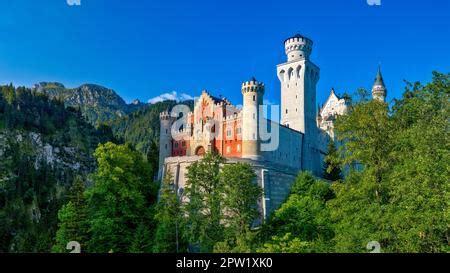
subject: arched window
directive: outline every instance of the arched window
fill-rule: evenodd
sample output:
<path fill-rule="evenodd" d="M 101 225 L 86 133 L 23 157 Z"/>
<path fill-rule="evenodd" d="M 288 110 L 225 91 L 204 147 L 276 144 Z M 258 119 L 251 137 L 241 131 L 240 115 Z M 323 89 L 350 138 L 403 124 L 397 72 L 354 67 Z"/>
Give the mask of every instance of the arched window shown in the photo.
<path fill-rule="evenodd" d="M 288 70 L 288 80 L 291 81 L 295 76 L 293 71 L 294 71 L 292 67 L 291 66 Z"/>
<path fill-rule="evenodd" d="M 279 79 L 282 83 L 283 82 L 286 80 L 286 75 L 285 70 L 282 70 L 280 71 L 278 77 L 279 75 Z"/>
<path fill-rule="evenodd" d="M 299 79 L 300 78 L 301 72 L 301 68 L 302 68 L 300 64 L 299 66 L 297 66 L 296 71 L 296 75 Z"/>

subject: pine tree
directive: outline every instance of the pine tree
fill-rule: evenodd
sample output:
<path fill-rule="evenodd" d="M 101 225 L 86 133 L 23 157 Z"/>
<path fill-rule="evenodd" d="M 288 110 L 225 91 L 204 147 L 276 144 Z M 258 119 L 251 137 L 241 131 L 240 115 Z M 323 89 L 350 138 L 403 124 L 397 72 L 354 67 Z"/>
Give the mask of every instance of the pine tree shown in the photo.
<path fill-rule="evenodd" d="M 342 179 L 342 175 L 340 167 L 338 160 L 338 154 L 336 146 L 334 141 L 330 139 L 329 145 L 328 143 L 327 153 L 325 157 L 323 169 L 323 175 L 324 179 L 326 179 L 330 181 L 337 181 Z"/>
<path fill-rule="evenodd" d="M 72 187 L 68 196 L 68 203 L 61 208 L 58 214 L 59 224 L 59 228 L 56 235 L 56 243 L 53 247 L 52 252 L 67 252 L 66 245 L 71 241 L 76 241 L 80 243 L 82 247 L 86 244 L 89 238 L 88 233 L 89 226 L 88 224 L 86 199 L 84 195 L 85 189 L 84 182 L 80 177 L 76 177 Z"/>
<path fill-rule="evenodd" d="M 151 171 L 152 173 L 152 177 L 156 177 L 157 175 L 159 164 L 159 149 L 155 141 L 151 141 L 151 143 L 146 155 L 147 161 L 150 166 Z"/>

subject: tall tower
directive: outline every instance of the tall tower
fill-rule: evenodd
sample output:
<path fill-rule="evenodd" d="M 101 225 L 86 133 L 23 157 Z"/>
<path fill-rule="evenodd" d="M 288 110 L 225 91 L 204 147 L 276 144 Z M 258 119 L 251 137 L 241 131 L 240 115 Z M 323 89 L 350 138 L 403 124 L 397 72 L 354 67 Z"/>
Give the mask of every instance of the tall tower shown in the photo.
<path fill-rule="evenodd" d="M 310 61 L 310 55 L 312 51 L 313 41 L 300 35 L 296 35 L 285 40 L 284 44 L 288 62 L 278 65 L 277 69 L 278 77 L 281 83 L 281 124 L 303 133 L 316 128 L 315 124 L 316 112 L 316 85 L 319 79 L 320 69 Z"/>
<path fill-rule="evenodd" d="M 386 97 L 387 92 L 381 72 L 381 69 L 379 65 L 377 74 L 372 90 L 372 95 L 373 99 L 379 100 L 384 102 Z"/>
<path fill-rule="evenodd" d="M 285 40 L 284 45 L 288 61 L 277 66 L 277 71 L 278 77 L 281 83 L 281 124 L 304 134 L 302 146 L 302 168 L 316 172 L 319 172 L 320 166 L 317 144 L 317 138 L 318 132 L 316 118 L 316 86 L 320 76 L 320 68 L 310 61 L 310 56 L 312 51 L 313 41 L 301 35 L 298 34 Z"/>
<path fill-rule="evenodd" d="M 254 77 L 249 81 L 242 83 L 243 106 L 242 113 L 243 113 L 242 118 L 242 157 L 245 158 L 258 159 L 260 154 L 259 122 L 259 116 L 263 114 L 259 110 L 259 106 L 263 104 L 263 96 L 265 91 L 265 87 L 263 83 L 257 81 Z"/>
<path fill-rule="evenodd" d="M 168 111 L 164 112 L 160 113 L 160 126 L 159 149 L 159 168 L 158 179 L 163 179 L 163 169 L 165 158 L 172 156 L 172 140 L 171 129 L 173 120 Z"/>

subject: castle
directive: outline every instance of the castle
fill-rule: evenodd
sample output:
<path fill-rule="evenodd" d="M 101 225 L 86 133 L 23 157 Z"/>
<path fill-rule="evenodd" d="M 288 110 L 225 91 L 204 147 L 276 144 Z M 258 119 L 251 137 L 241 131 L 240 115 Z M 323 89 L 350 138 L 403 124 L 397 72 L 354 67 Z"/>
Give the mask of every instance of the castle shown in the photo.
<path fill-rule="evenodd" d="M 243 104 L 241 109 L 233 105 L 225 98 L 217 98 L 204 91 L 196 101 L 193 111 L 167 111 L 160 114 L 160 132 L 159 179 L 168 171 L 172 172 L 179 195 L 182 195 L 186 182 L 185 175 L 190 164 L 198 160 L 207 152 L 218 152 L 227 159 L 227 164 L 238 162 L 246 162 L 252 165 L 257 177 L 258 183 L 263 189 L 264 197 L 261 201 L 261 211 L 264 219 L 284 201 L 289 192 L 291 184 L 300 170 L 308 170 L 317 176 L 322 176 L 322 164 L 328 141 L 334 138 L 333 128 L 336 117 L 345 114 L 350 104 L 349 98 L 340 98 L 332 88 L 328 101 L 316 110 L 316 86 L 320 77 L 320 68 L 310 60 L 313 46 L 313 41 L 301 35 L 296 35 L 285 40 L 284 45 L 287 61 L 277 66 L 277 73 L 281 86 L 281 106 L 272 110 L 271 119 L 266 118 L 267 108 L 263 104 L 265 85 L 253 78 L 243 83 L 241 89 Z M 372 93 L 374 99 L 385 100 L 386 90 L 379 68 Z"/>

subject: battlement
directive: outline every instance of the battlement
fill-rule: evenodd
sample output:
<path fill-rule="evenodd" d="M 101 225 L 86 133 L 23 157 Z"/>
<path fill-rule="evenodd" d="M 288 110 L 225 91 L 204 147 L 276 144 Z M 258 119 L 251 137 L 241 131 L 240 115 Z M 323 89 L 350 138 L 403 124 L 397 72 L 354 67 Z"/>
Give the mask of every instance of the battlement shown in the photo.
<path fill-rule="evenodd" d="M 265 87 L 264 83 L 260 82 L 258 82 L 254 77 L 249 81 L 247 81 L 242 84 L 242 92 L 243 94 L 249 92 L 259 92 L 264 93 L 265 89 Z"/>
<path fill-rule="evenodd" d="M 296 35 L 285 40 L 284 44 L 285 46 L 285 52 L 288 57 L 288 61 L 292 61 L 300 59 L 309 59 L 309 57 L 312 51 L 313 41 L 310 39 L 299 34 Z"/>
<path fill-rule="evenodd" d="M 224 119 L 225 122 L 234 121 L 242 118 L 242 112 L 237 112 L 239 113 L 233 113 L 235 114 L 225 116 Z"/>
<path fill-rule="evenodd" d="M 165 112 L 161 112 L 160 115 L 160 120 L 171 120 L 172 118 L 169 112 L 170 111 L 163 111 Z"/>

